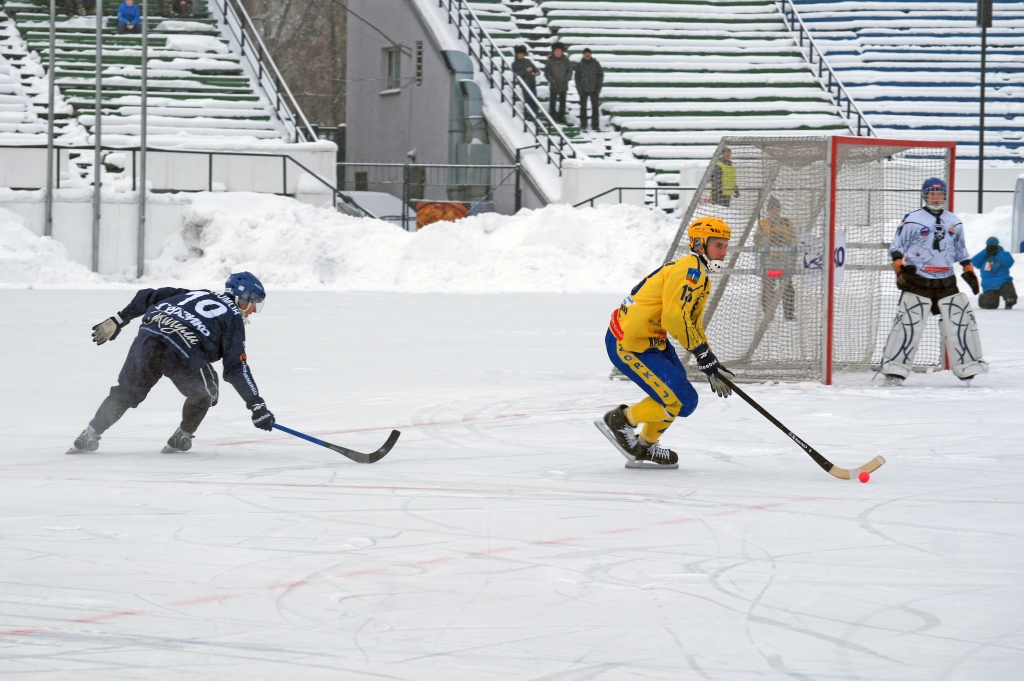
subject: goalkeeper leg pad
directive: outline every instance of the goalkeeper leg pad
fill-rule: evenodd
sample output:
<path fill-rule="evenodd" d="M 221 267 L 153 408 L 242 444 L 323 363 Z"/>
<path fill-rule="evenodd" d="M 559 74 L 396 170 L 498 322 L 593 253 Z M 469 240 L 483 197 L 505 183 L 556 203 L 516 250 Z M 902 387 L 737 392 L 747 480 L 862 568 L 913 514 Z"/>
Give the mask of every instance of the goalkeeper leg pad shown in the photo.
<path fill-rule="evenodd" d="M 886 375 L 906 378 L 911 372 L 921 339 L 924 333 L 925 325 L 931 306 L 931 299 L 907 292 L 903 292 L 900 298 L 894 324 L 886 342 L 881 363 L 881 372 Z"/>
<path fill-rule="evenodd" d="M 966 294 L 959 293 L 938 300 L 942 329 L 951 369 L 958 378 L 967 380 L 978 374 L 988 372 L 988 365 L 983 358 L 980 336 L 969 298 Z"/>

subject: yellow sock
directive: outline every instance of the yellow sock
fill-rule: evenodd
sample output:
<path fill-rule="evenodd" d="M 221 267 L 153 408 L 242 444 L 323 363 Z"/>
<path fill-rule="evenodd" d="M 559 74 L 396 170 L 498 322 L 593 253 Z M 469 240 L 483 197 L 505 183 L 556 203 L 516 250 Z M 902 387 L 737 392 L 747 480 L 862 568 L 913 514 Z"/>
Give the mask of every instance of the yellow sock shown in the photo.
<path fill-rule="evenodd" d="M 646 397 L 644 400 L 626 409 L 626 415 L 627 419 L 631 425 L 635 427 L 640 424 L 664 420 L 669 415 L 663 406 L 651 397 Z"/>
<path fill-rule="evenodd" d="M 652 444 L 658 441 L 662 435 L 674 421 L 675 417 L 667 414 L 665 419 L 646 423 L 643 427 L 640 434 L 640 438 L 648 444 Z"/>

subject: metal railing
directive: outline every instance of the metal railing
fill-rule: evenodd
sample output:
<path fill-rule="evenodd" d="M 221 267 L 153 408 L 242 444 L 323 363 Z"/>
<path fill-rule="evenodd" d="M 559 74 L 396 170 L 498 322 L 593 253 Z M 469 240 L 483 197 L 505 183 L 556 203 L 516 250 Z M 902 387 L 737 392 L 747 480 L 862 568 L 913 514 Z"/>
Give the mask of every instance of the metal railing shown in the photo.
<path fill-rule="evenodd" d="M 644 192 L 645 203 L 647 203 L 646 198 L 648 193 L 653 193 L 654 196 L 653 207 L 660 210 L 659 199 L 659 194 L 664 193 L 671 195 L 673 193 L 678 194 L 684 191 L 696 191 L 698 187 L 669 186 L 667 187 L 657 186 L 659 187 L 615 187 L 573 205 L 573 207 L 579 207 L 587 204 L 591 207 L 595 206 L 594 202 L 598 199 L 613 193 L 617 193 L 618 203 L 623 203 L 623 191 Z"/>
<path fill-rule="evenodd" d="M 524 133 L 528 133 L 536 139 L 548 162 L 554 164 L 560 175 L 564 158 L 575 158 L 578 154 L 569 139 L 565 136 L 534 94 L 519 77 L 513 73 L 509 59 L 493 41 L 466 0 L 438 0 L 438 6 L 446 10 L 449 24 L 453 25 L 460 39 L 467 44 L 469 54 L 476 62 L 490 85 L 498 94 L 501 102 L 509 104 L 512 116 L 522 120 Z"/>
<path fill-rule="evenodd" d="M 240 48 L 241 54 L 256 78 L 257 84 L 273 106 L 276 113 L 284 125 L 292 141 L 294 143 L 316 141 L 318 137 L 282 76 L 243 5 L 237 0 L 212 0 L 212 4 L 220 12 L 230 37 Z"/>
<path fill-rule="evenodd" d="M 286 154 L 221 151 L 186 150 L 174 148 L 166 149 L 149 146 L 146 151 L 151 154 L 157 153 L 207 156 L 207 168 L 206 191 L 214 191 L 214 170 L 213 161 L 215 157 L 275 158 L 281 160 L 281 191 L 272 193 L 288 196 L 288 172 L 289 164 L 293 164 L 298 170 L 303 171 L 313 178 L 332 195 L 332 205 L 337 208 L 339 201 L 364 216 L 369 216 L 370 212 L 361 207 L 358 202 L 320 176 L 301 162 Z M 88 153 L 91 147 L 54 145 L 56 188 L 61 188 L 60 178 L 61 170 L 61 151 Z M 140 151 L 138 147 L 112 147 L 104 146 L 101 151 L 127 154 L 131 154 L 133 170 L 138 168 L 137 157 Z M 151 193 L 203 191 L 194 186 L 186 187 L 178 186 L 151 190 Z M 10 148 L 16 149 L 37 148 L 46 150 L 46 146 L 26 145 L 0 145 L 0 150 Z M 137 191 L 137 171 L 132 171 L 131 191 Z M 23 187 L 19 189 L 32 189 L 32 187 Z"/>
<path fill-rule="evenodd" d="M 776 0 L 784 22 L 789 31 L 796 34 L 798 44 L 805 57 L 813 72 L 816 66 L 818 81 L 827 91 L 850 130 L 858 136 L 878 136 L 872 125 L 850 96 L 846 88 L 826 59 L 823 52 L 817 45 L 796 9 L 793 0 Z M 843 105 L 845 99 L 845 111 Z"/>

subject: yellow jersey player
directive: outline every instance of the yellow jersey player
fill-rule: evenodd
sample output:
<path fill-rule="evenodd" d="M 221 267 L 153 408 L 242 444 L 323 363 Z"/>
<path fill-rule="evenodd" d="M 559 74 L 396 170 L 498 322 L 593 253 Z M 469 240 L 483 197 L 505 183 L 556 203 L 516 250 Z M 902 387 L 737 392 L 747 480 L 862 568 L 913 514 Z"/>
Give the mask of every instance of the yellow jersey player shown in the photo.
<path fill-rule="evenodd" d="M 730 227 L 720 219 L 707 217 L 696 220 L 687 228 L 691 255 L 663 265 L 637 284 L 612 315 L 606 337 L 606 348 L 613 364 L 649 395 L 633 406 L 621 405 L 594 423 L 626 458 L 628 468 L 678 468 L 678 454 L 658 444 L 659 439 L 676 418 L 689 416 L 697 408 L 698 394 L 688 380 L 684 367 L 668 339 L 669 334 L 697 358 L 697 366 L 707 376 L 714 392 L 726 398 L 733 391 L 720 377 L 734 378 L 734 374 L 721 365 L 711 350 L 703 326 L 703 311 L 711 289 L 708 273 L 721 269 L 731 235 Z M 642 429 L 638 437 L 634 429 L 642 424 Z"/>

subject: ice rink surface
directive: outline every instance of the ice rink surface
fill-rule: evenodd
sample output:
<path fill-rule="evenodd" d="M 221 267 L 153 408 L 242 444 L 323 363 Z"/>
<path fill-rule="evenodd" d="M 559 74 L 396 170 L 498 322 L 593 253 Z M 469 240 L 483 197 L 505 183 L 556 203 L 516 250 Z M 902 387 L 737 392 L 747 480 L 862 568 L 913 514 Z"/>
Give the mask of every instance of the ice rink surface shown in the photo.
<path fill-rule="evenodd" d="M 902 389 L 883 389 L 869 374 L 839 375 L 838 384 L 751 385 L 748 392 L 839 466 L 855 467 L 882 453 L 888 462 L 867 485 L 834 480 L 738 397 L 720 400 L 702 383 L 698 411 L 664 436 L 681 457 L 679 471 L 631 471 L 591 423 L 612 405 L 642 396 L 631 383 L 609 381 L 602 334 L 620 295 L 495 295 L 274 293 L 249 328 L 248 356 L 259 387 L 281 423 L 356 449 L 374 449 L 394 426 L 404 433 L 393 453 L 375 465 L 361 465 L 292 437 L 254 430 L 240 399 L 227 384 L 188 454 L 157 453 L 177 425 L 182 399 L 167 380 L 105 435 L 96 455 L 63 455 L 113 383 L 138 324 L 99 349 L 90 343 L 90 327 L 124 306 L 130 290 L 56 291 L 18 290 L 3 292 L 0 411 L 0 677 L 7 679 L 568 679 L 1019 680 L 1024 662 L 1024 310 L 978 312 L 990 372 L 965 389 L 949 372 L 913 376 Z"/>

